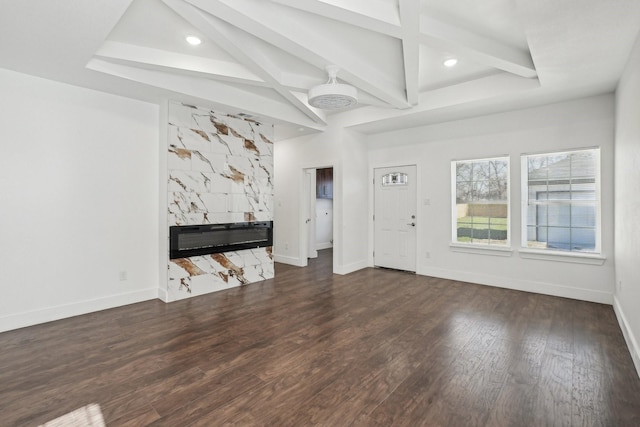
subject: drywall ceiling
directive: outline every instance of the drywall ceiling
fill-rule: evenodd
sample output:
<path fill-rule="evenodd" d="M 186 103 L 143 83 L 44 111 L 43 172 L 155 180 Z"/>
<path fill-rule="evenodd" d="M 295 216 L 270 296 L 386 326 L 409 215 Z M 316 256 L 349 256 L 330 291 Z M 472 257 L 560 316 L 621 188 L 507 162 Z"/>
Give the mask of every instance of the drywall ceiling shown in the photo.
<path fill-rule="evenodd" d="M 261 121 L 274 123 L 279 139 L 322 130 L 331 122 L 365 133 L 377 133 L 613 91 L 640 29 L 640 1 L 636 0 L 402 0 L 98 0 L 90 1 L 6 0 L 0 1 L 0 67 L 154 103 L 169 99 L 206 106 L 234 114 L 248 114 Z M 338 80 L 356 86 L 360 102 L 353 108 L 330 112 L 315 109 L 307 104 L 307 90 L 327 81 L 326 65 L 339 66 Z M 194 34 L 204 41 L 198 47 L 185 43 L 185 36 Z M 454 57 L 459 61 L 453 68 L 445 67 L 443 61 Z"/>

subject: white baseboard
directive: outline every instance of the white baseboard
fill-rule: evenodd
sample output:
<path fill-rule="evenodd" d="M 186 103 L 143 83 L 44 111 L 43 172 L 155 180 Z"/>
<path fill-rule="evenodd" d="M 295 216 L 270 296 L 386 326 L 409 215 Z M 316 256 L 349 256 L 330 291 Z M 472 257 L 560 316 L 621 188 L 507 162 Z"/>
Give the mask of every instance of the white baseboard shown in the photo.
<path fill-rule="evenodd" d="M 274 254 L 274 261 L 277 262 L 285 264 L 293 265 L 294 266 L 303 267 L 307 266 L 307 263 L 305 259 L 304 261 L 298 257 L 291 257 L 282 255 Z"/>
<path fill-rule="evenodd" d="M 61 319 L 94 312 L 117 307 L 158 298 L 158 288 L 151 288 L 143 290 L 129 293 L 125 293 L 96 299 L 80 301 L 58 306 L 14 314 L 8 316 L 0 317 L 0 332 L 26 327 Z"/>
<path fill-rule="evenodd" d="M 357 262 L 342 266 L 334 265 L 333 273 L 343 275 L 368 267 L 368 263 L 365 259 Z M 281 263 L 295 266 L 300 267 L 306 267 L 308 263 L 296 257 L 291 257 L 275 254 L 274 255 L 274 261 Z"/>
<path fill-rule="evenodd" d="M 363 269 L 368 267 L 368 263 L 367 260 L 362 260 L 357 262 L 344 265 L 340 265 L 334 266 L 333 272 L 336 274 L 344 275 Z"/>
<path fill-rule="evenodd" d="M 158 299 L 159 299 L 164 302 L 167 303 L 169 302 L 169 296 L 168 291 L 165 286 L 165 288 L 158 288 Z"/>
<path fill-rule="evenodd" d="M 473 283 L 524 291 L 529 292 L 575 299 L 612 305 L 613 301 L 613 297 L 612 293 L 602 291 L 577 288 L 557 284 L 502 277 L 500 276 L 487 275 L 436 268 L 421 268 L 417 274 Z"/>
<path fill-rule="evenodd" d="M 630 326 L 616 296 L 614 294 L 613 301 L 613 307 L 625 340 L 628 347 L 639 378 L 640 376 L 640 347 L 633 334 L 632 334 Z"/>
<path fill-rule="evenodd" d="M 316 250 L 320 250 L 332 248 L 333 246 L 334 245 L 330 242 L 326 242 L 322 243 L 316 243 Z"/>

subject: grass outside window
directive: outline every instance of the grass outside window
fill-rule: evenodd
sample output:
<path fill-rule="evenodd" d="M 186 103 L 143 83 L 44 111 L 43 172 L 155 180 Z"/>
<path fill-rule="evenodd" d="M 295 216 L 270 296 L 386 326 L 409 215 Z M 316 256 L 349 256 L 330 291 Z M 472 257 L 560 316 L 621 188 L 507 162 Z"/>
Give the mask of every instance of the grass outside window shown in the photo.
<path fill-rule="evenodd" d="M 477 243 L 499 245 L 507 245 L 508 223 L 507 218 L 501 218 L 481 216 L 466 216 L 457 219 L 457 241 L 461 243 Z"/>

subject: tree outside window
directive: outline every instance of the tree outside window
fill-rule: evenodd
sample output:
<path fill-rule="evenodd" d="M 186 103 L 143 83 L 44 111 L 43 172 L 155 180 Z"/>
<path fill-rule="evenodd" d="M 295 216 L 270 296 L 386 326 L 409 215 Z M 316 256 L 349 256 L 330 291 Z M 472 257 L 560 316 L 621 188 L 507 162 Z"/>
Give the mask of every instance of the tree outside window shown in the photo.
<path fill-rule="evenodd" d="M 452 161 L 452 170 L 455 174 L 455 196 L 453 230 L 453 242 L 464 243 L 484 245 L 498 245 L 505 246 L 509 245 L 509 161 L 507 157 L 462 161 Z"/>

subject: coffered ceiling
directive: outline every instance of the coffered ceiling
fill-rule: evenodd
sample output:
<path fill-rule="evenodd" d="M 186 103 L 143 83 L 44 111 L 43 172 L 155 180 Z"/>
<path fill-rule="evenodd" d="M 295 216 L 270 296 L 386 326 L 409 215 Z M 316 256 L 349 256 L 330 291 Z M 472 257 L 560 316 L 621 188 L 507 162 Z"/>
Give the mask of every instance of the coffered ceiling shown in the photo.
<path fill-rule="evenodd" d="M 381 132 L 613 91 L 640 28 L 640 1 L 632 0 L 157 0 L 49 1 L 45 0 L 1 1 L 0 6 L 0 67 L 151 102 L 172 99 L 210 107 L 234 114 L 246 114 L 262 121 L 275 123 L 279 138 L 323 130 L 331 120 L 363 133 Z M 327 82 L 326 65 L 339 66 L 338 80 L 357 87 L 359 102 L 355 107 L 328 113 L 309 106 L 306 92 L 313 86 Z M 201 44 L 193 47 L 184 41 L 189 34 L 203 39 Z M 444 60 L 454 58 L 459 62 L 453 67 L 445 67 Z"/>

